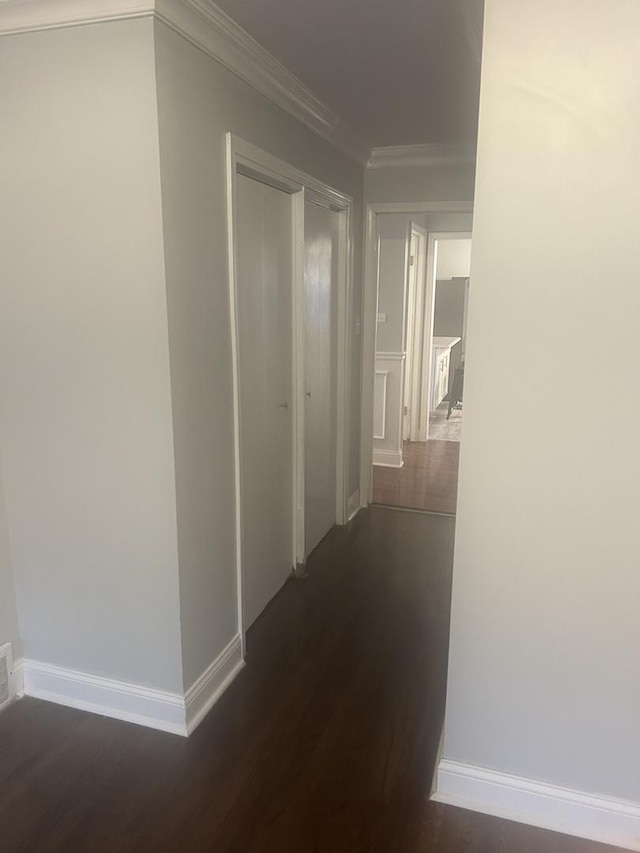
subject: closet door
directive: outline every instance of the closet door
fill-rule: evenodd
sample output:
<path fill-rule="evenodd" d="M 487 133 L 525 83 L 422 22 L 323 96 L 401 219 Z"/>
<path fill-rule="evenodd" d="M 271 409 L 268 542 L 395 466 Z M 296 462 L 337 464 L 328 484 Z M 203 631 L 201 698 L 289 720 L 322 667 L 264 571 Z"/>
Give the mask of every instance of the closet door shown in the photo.
<path fill-rule="evenodd" d="M 238 305 L 238 337 L 241 429 L 240 434 L 243 523 L 243 600 L 245 629 L 253 622 L 291 574 L 293 566 L 293 464 L 292 381 L 292 213 L 291 195 L 242 175 L 237 175 L 236 234 Z"/>
<path fill-rule="evenodd" d="M 336 522 L 336 388 L 337 308 L 338 214 L 307 200 L 305 204 L 305 329 L 306 351 L 305 370 L 306 386 L 305 409 L 305 549 L 307 556 Z"/>

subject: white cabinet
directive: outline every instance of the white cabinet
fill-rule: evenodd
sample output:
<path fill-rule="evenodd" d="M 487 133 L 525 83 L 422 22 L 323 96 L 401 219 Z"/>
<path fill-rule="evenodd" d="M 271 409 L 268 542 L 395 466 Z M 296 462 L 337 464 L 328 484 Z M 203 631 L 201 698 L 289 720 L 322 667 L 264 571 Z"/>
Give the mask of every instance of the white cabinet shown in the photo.
<path fill-rule="evenodd" d="M 442 350 L 434 348 L 432 361 L 433 365 L 432 382 L 431 411 L 435 410 L 445 397 L 448 389 L 450 350 Z"/>
<path fill-rule="evenodd" d="M 431 388 L 430 411 L 435 410 L 445 398 L 448 392 L 451 354 L 451 350 L 454 345 L 460 341 L 459 337 L 444 338 L 434 337 L 433 342 L 431 364 Z"/>

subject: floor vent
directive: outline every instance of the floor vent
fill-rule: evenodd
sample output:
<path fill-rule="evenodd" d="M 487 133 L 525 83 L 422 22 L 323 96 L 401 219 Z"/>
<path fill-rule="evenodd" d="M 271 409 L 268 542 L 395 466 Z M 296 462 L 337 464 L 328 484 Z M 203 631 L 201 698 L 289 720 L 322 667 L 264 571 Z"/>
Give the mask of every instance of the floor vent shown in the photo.
<path fill-rule="evenodd" d="M 13 670 L 12 647 L 10 642 L 0 646 L 0 711 L 10 703 L 13 698 L 12 682 Z"/>

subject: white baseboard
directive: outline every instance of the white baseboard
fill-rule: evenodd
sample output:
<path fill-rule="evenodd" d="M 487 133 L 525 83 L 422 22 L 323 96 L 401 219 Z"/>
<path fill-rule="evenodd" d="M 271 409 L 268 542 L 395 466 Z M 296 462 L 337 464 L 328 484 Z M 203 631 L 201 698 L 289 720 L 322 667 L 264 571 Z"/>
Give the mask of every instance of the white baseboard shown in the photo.
<path fill-rule="evenodd" d="M 76 671 L 28 659 L 14 663 L 14 688 L 18 695 L 22 694 L 74 708 L 180 735 L 186 737 L 196 728 L 244 665 L 240 638 L 238 634 L 185 693 L 172 693 Z"/>
<path fill-rule="evenodd" d="M 118 719 L 185 736 L 187 732 L 184 697 L 177 693 L 172 693 L 55 666 L 28 659 L 23 659 L 24 691 L 25 695 Z"/>
<path fill-rule="evenodd" d="M 359 511 L 361 507 L 360 496 L 360 492 L 358 488 L 350 497 L 348 500 L 347 511 L 347 517 L 348 521 L 351 521 Z"/>
<path fill-rule="evenodd" d="M 236 635 L 233 639 L 187 691 L 185 695 L 187 733 L 191 734 L 202 721 L 215 703 L 244 666 L 240 636 Z"/>
<path fill-rule="evenodd" d="M 432 800 L 571 835 L 640 852 L 640 803 L 618 800 L 554 786 L 527 779 L 446 760 L 440 760 L 437 772 L 437 788 Z"/>
<path fill-rule="evenodd" d="M 387 450 L 373 449 L 373 465 L 377 466 L 386 467 L 401 468 L 403 464 L 402 450 Z"/>

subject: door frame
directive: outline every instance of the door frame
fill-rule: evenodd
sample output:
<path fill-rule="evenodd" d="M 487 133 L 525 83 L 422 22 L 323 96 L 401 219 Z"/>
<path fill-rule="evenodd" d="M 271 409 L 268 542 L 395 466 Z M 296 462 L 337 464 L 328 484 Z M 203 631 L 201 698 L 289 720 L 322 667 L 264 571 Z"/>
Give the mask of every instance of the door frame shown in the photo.
<path fill-rule="evenodd" d="M 404 321 L 404 349 L 406 353 L 404 391 L 403 405 L 408 409 L 408 441 L 419 441 L 420 403 L 422 367 L 422 336 L 424 332 L 423 318 L 424 310 L 425 285 L 427 273 L 428 247 L 428 230 L 411 220 L 409 224 L 408 241 L 409 262 L 406 289 L 406 303 Z M 411 244 L 415 234 L 422 243 L 422 248 L 415 260 L 415 264 L 411 263 Z M 414 291 L 412 295 L 412 270 L 415 266 Z M 403 421 L 403 441 L 404 435 L 404 414 Z"/>
<path fill-rule="evenodd" d="M 425 300 L 425 309 L 423 319 L 423 349 L 422 353 L 423 373 L 421 384 L 423 396 L 420 402 L 418 432 L 418 441 L 427 441 L 430 418 L 430 406 L 432 390 L 432 361 L 434 317 L 437 276 L 437 251 L 438 243 L 449 240 L 464 239 L 472 239 L 472 232 L 468 231 L 454 232 L 430 232 L 428 236 L 427 262 Z"/>
<path fill-rule="evenodd" d="M 281 190 L 292 197 L 292 386 L 291 390 L 293 435 L 292 486 L 293 507 L 291 557 L 293 572 L 299 571 L 305 562 L 305 313 L 304 288 L 304 207 L 306 198 L 339 213 L 338 250 L 336 422 L 336 524 L 346 524 L 348 507 L 349 434 L 348 425 L 351 356 L 353 347 L 351 313 L 353 284 L 353 202 L 351 198 L 230 132 L 226 136 L 226 190 L 228 275 L 232 368 L 234 455 L 234 490 L 238 629 L 244 658 L 246 629 L 244 616 L 242 474 L 238 306 L 236 225 L 236 176 L 242 174 Z"/>
<path fill-rule="evenodd" d="M 365 221 L 364 289 L 363 300 L 361 384 L 360 482 L 361 507 L 367 507 L 372 501 L 374 387 L 377 323 L 377 307 L 379 262 L 379 235 L 377 218 L 379 214 L 387 213 L 416 214 L 473 214 L 473 201 L 435 202 L 409 202 L 371 203 L 366 206 Z"/>

